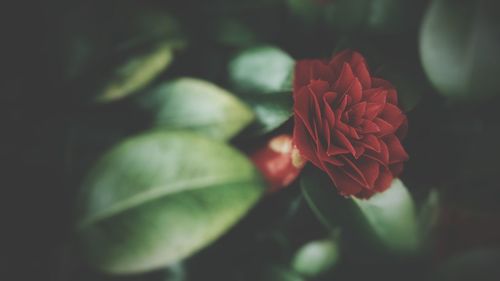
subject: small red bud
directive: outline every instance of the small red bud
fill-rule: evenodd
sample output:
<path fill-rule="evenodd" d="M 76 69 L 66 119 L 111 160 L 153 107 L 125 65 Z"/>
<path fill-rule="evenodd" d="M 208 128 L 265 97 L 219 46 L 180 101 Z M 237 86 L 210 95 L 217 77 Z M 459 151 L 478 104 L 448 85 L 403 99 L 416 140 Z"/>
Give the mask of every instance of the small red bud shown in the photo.
<path fill-rule="evenodd" d="M 260 147 L 251 154 L 250 157 L 253 162 L 263 175 L 269 186 L 268 193 L 273 193 L 287 186 L 295 180 L 306 163 L 300 156 L 298 150 L 294 145 L 292 141 L 292 137 L 288 135 L 279 135 L 269 140 L 264 147 Z"/>

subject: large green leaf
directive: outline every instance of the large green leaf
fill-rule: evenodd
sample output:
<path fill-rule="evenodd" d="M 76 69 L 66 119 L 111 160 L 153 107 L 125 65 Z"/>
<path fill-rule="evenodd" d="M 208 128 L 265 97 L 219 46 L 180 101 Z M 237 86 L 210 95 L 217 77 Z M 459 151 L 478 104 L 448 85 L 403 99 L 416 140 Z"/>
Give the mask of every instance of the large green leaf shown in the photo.
<path fill-rule="evenodd" d="M 250 93 L 263 94 L 277 92 L 282 92 L 286 90 L 291 91 L 291 76 L 295 62 L 288 54 L 277 48 L 270 46 L 260 46 L 244 50 L 235 56 L 231 61 L 229 65 L 229 78 L 235 90 L 239 93 Z"/>
<path fill-rule="evenodd" d="M 423 66 L 429 79 L 441 94 L 451 98 L 472 100 L 482 99 L 494 96 L 500 93 L 498 89 L 497 75 L 500 71 L 500 55 L 498 51 L 500 47 L 500 18 L 498 14 L 499 3 L 495 0 L 462 0 L 458 2 L 453 0 L 434 0 L 429 8 L 422 25 L 420 37 L 420 52 Z"/>
<path fill-rule="evenodd" d="M 90 172 L 83 185 L 79 201 L 77 230 L 87 260 L 96 267 L 111 273 L 126 273 L 146 271 L 174 263 L 189 256 L 212 242 L 239 220 L 260 197 L 263 191 L 263 185 L 257 171 L 244 155 L 222 143 L 217 142 L 190 132 L 151 132 L 128 139 L 118 145 L 102 157 Z"/>
<path fill-rule="evenodd" d="M 213 138 L 225 140 L 230 138 L 253 121 L 254 117 L 253 113 L 248 107 L 229 92 L 209 82 L 191 78 L 180 78 L 175 80 L 158 85 L 143 96 L 140 97 L 139 103 L 144 109 L 152 114 L 154 126 L 166 129 L 188 129 L 197 131 Z"/>
<path fill-rule="evenodd" d="M 413 201 L 410 195 L 401 181 L 395 178 L 391 186 L 387 191 L 375 195 L 366 201 L 352 197 L 347 198 L 340 196 L 328 177 L 321 171 L 310 167 L 304 173 L 301 180 L 301 186 L 308 203 L 315 213 L 326 226 L 332 229 L 340 225 L 347 231 L 352 238 L 364 240 L 376 248 L 381 248 L 390 252 L 401 253 L 412 252 L 418 249 L 419 240 L 417 224 Z"/>

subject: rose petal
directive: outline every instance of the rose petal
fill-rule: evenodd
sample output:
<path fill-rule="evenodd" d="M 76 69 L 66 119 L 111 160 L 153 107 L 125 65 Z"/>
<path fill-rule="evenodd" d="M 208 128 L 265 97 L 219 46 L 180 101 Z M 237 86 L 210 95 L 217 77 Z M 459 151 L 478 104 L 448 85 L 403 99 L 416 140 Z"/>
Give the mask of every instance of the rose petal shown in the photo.
<path fill-rule="evenodd" d="M 353 71 L 356 77 L 358 77 L 364 89 L 373 87 L 372 86 L 372 80 L 369 73 L 365 59 L 358 53 L 354 52 L 352 56 L 351 63 Z"/>
<path fill-rule="evenodd" d="M 379 168 L 380 164 L 374 160 L 366 157 L 361 157 L 363 158 L 360 158 L 357 164 L 359 168 L 362 172 L 368 184 L 368 188 L 371 189 L 374 187 L 376 181 L 379 176 Z"/>
<path fill-rule="evenodd" d="M 376 181 L 374 186 L 374 190 L 378 192 L 380 192 L 384 191 L 388 188 L 389 188 L 392 182 L 393 178 L 392 174 L 388 168 L 384 166 L 380 165 L 379 168 L 379 176 Z"/>
<path fill-rule="evenodd" d="M 349 165 L 346 165 L 342 167 L 330 167 L 327 172 L 334 183 L 341 193 L 343 195 L 352 195 L 367 187 L 362 183 L 360 183 L 359 178 L 355 176 L 356 174 Z M 328 167 L 328 165 L 325 166 Z"/>
<path fill-rule="evenodd" d="M 376 134 L 380 137 L 390 134 L 394 133 L 395 129 L 391 124 L 384 120 L 380 118 L 376 117 L 373 121 L 380 129 L 380 130 L 381 131 Z"/>
<path fill-rule="evenodd" d="M 357 78 L 355 78 L 347 90 L 345 94 L 351 97 L 351 103 L 359 103 L 362 97 L 362 86 L 360 82 Z"/>
<path fill-rule="evenodd" d="M 406 161 L 410 158 L 401 144 L 400 140 L 394 135 L 389 135 L 385 137 L 384 136 L 384 140 L 387 145 L 389 153 L 389 164 Z"/>
<path fill-rule="evenodd" d="M 401 110 L 396 106 L 392 104 L 388 103 L 387 103 L 382 111 L 378 117 L 382 119 L 391 124 L 393 128 L 399 128 L 405 119 L 405 117 Z"/>
<path fill-rule="evenodd" d="M 338 139 L 339 146 L 344 148 L 348 150 L 352 155 L 355 155 L 355 150 L 348 138 L 339 130 L 334 130 L 334 136 L 337 141 Z"/>
<path fill-rule="evenodd" d="M 350 66 L 346 63 L 343 64 L 342 70 L 338 78 L 333 87 L 335 91 L 341 94 L 345 94 L 347 90 L 348 90 L 355 78 Z"/>
<path fill-rule="evenodd" d="M 384 109 L 385 105 L 386 104 L 374 103 L 367 103 L 364 118 L 371 120 L 372 120 L 379 115 L 382 110 Z"/>
<path fill-rule="evenodd" d="M 308 130 L 305 126 L 301 121 L 301 120 L 296 117 L 294 126 L 293 135 L 293 142 L 298 149 L 302 157 L 310 161 L 318 167 L 321 163 L 316 155 L 315 149 L 316 145 L 310 135 L 308 137 Z"/>
<path fill-rule="evenodd" d="M 372 78 L 372 87 L 377 88 L 382 88 L 386 89 L 388 93 L 387 98 L 387 102 L 397 105 L 398 103 L 397 93 L 394 86 L 389 82 L 383 79 L 377 78 Z"/>
<path fill-rule="evenodd" d="M 294 75 L 294 92 L 297 92 L 301 88 L 309 85 L 312 80 L 316 80 L 331 81 L 335 78 L 331 69 L 324 61 L 320 60 L 300 60 L 295 64 Z"/>
<path fill-rule="evenodd" d="M 375 123 L 372 121 L 366 119 L 362 121 L 361 126 L 361 130 L 366 134 L 377 133 L 381 131 L 380 127 Z"/>
<path fill-rule="evenodd" d="M 386 102 L 387 96 L 387 91 L 383 89 L 379 88 L 373 88 L 375 89 L 364 90 L 363 93 L 363 100 L 364 100 L 370 103 L 383 104 L 387 103 Z"/>

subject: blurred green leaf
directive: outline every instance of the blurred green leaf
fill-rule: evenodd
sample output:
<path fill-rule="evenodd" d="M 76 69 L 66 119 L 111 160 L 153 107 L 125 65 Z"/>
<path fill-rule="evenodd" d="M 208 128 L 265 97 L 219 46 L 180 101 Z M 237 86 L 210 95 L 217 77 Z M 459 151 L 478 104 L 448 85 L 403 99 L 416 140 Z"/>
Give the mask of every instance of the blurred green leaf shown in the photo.
<path fill-rule="evenodd" d="M 304 280 L 300 275 L 296 273 L 292 270 L 284 266 L 278 265 L 272 265 L 274 266 L 269 266 L 265 269 L 263 270 L 261 274 L 257 280 L 268 281 L 304 281 Z"/>
<path fill-rule="evenodd" d="M 370 31 L 378 33 L 394 33 L 406 31 L 418 24 L 420 15 L 424 5 L 423 1 L 400 0 L 323 0 L 287 0 L 290 11 L 310 28 L 327 25 L 333 30 L 344 34 L 355 33 L 362 31 Z"/>
<path fill-rule="evenodd" d="M 252 107 L 256 115 L 256 121 L 249 129 L 247 133 L 257 135 L 263 134 L 277 128 L 292 116 L 293 100 L 291 91 L 292 87 L 293 68 L 295 63 L 293 59 L 287 54 L 277 48 L 269 46 L 260 46 L 247 49 L 241 52 L 232 59 L 229 65 L 230 82 L 237 93 L 244 100 Z"/>
<path fill-rule="evenodd" d="M 117 100 L 135 92 L 145 86 L 157 76 L 162 71 L 169 65 L 173 57 L 172 45 L 168 44 L 162 44 L 144 53 L 134 54 L 121 63 L 112 68 L 109 73 L 105 73 L 103 79 L 96 87 L 96 93 L 100 93 L 94 98 L 98 102 L 107 102 Z"/>
<path fill-rule="evenodd" d="M 479 249 L 472 251 L 466 252 L 455 256 L 451 258 L 440 267 L 430 280 L 441 281 L 466 281 L 470 280 L 491 281 L 495 281 L 500 279 L 500 268 L 498 267 L 500 260 L 500 249 Z"/>
<path fill-rule="evenodd" d="M 307 201 L 315 213 L 324 224 L 332 230 L 341 225 L 350 235 L 354 235 L 377 248 L 396 253 L 411 253 L 417 250 L 419 239 L 418 227 L 412 198 L 403 184 L 399 179 L 395 179 L 387 191 L 375 195 L 367 200 L 358 199 L 353 197 L 347 198 L 340 196 L 328 177 L 320 170 L 309 167 L 303 174 L 301 181 L 302 190 Z"/>
<path fill-rule="evenodd" d="M 98 102 L 107 102 L 119 99 L 135 92 L 145 86 L 165 69 L 171 62 L 175 50 L 180 48 L 186 43 L 180 33 L 178 23 L 169 13 L 149 5 L 143 5 L 129 1 L 110 1 L 101 3 L 97 6 L 86 2 L 75 5 L 74 10 L 68 12 L 64 23 L 65 33 L 64 51 L 67 77 L 76 93 L 87 99 L 93 99 Z"/>
<path fill-rule="evenodd" d="M 189 129 L 199 132 L 216 139 L 226 140 L 232 137 L 254 120 L 254 114 L 248 107 L 229 92 L 207 81 L 191 78 L 180 78 L 172 81 L 160 84 L 139 98 L 139 102 L 143 109 L 149 112 L 153 115 L 153 123 L 155 127 L 165 129 Z"/>
<path fill-rule="evenodd" d="M 250 93 L 263 94 L 291 90 L 291 78 L 295 62 L 288 54 L 277 48 L 270 46 L 260 46 L 244 50 L 235 56 L 229 63 L 229 75 L 230 81 L 234 89 L 239 93 Z"/>
<path fill-rule="evenodd" d="M 296 253 L 292 262 L 293 269 L 299 273 L 307 277 L 316 277 L 334 267 L 338 261 L 339 257 L 339 251 L 337 243 L 331 239 L 327 239 L 323 240 L 318 240 L 309 242 L 301 247 Z"/>
<path fill-rule="evenodd" d="M 255 122 L 245 131 L 250 135 L 261 135 L 269 132 L 277 128 L 291 118 L 293 113 L 293 100 L 291 92 L 274 92 L 276 93 L 262 95 L 254 94 L 242 95 L 242 99 L 248 103 L 252 107 L 256 117 Z"/>
<path fill-rule="evenodd" d="M 428 78 L 440 93 L 450 98 L 466 100 L 478 100 L 492 97 L 500 93 L 497 83 L 497 75 L 500 71 L 500 22 L 498 0 L 483 0 L 479 1 L 469 0 L 454 1 L 450 0 L 434 0 L 428 9 L 421 28 L 420 41 L 420 53 L 422 62 Z"/>
<path fill-rule="evenodd" d="M 133 137 L 119 144 L 101 158 L 91 171 L 85 181 L 79 198 L 78 225 L 78 233 L 82 248 L 89 263 L 104 271 L 112 273 L 129 273 L 145 271 L 172 264 L 191 255 L 212 242 L 231 227 L 256 203 L 263 191 L 263 185 L 257 172 L 251 163 L 240 153 L 226 145 L 189 132 L 152 132 Z"/>
<path fill-rule="evenodd" d="M 237 47 L 242 47 L 249 46 L 254 44 L 258 41 L 257 36 L 254 31 L 250 29 L 250 27 L 243 22 L 236 19 L 224 18 L 216 23 L 216 36 L 219 42 L 225 45 Z"/>

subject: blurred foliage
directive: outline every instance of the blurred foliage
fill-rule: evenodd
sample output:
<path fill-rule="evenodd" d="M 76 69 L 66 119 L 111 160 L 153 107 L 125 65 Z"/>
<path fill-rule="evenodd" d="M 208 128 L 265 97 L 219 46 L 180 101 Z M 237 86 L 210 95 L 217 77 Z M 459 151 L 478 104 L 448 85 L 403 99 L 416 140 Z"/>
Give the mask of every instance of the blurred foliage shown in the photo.
<path fill-rule="evenodd" d="M 191 280 L 367 280 L 496 280 L 500 227 L 498 175 L 500 128 L 500 98 L 497 94 L 499 10 L 496 1 L 400 0 L 221 0 L 73 1 L 49 0 L 28 5 L 20 2 L 7 11 L 5 47 L 7 77 L 1 86 L 3 142 L 0 151 L 7 172 L 4 178 L 9 219 L 5 228 L 5 266 L 8 275 L 1 280 L 47 280 L 158 281 Z M 409 119 L 410 130 L 405 145 L 411 157 L 402 176 L 388 192 L 367 201 L 344 199 L 313 170 L 306 171 L 300 180 L 282 192 L 259 199 L 263 185 L 244 154 L 273 134 L 290 133 L 292 105 L 291 85 L 294 60 L 309 58 L 329 58 L 333 52 L 347 48 L 358 50 L 365 54 L 373 74 L 393 82 Z M 214 177 L 215 182 L 206 181 L 204 176 Z M 102 272 L 136 273 L 116 275 Z"/>

